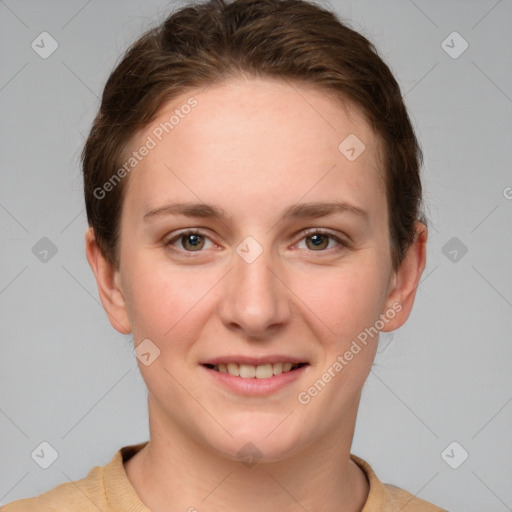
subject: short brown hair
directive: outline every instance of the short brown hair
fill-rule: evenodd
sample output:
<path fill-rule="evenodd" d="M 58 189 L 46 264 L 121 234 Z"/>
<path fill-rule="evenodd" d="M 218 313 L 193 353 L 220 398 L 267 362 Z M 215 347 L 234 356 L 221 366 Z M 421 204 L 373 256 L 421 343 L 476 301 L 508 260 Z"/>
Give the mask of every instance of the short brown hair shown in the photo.
<path fill-rule="evenodd" d="M 98 190 L 111 179 L 122 164 L 122 157 L 134 135 L 152 121 L 166 102 L 190 90 L 236 75 L 289 79 L 308 83 L 356 104 L 380 138 L 384 149 L 383 160 L 388 209 L 392 263 L 395 270 L 399 267 L 407 249 L 415 239 L 415 220 L 427 223 L 422 212 L 422 189 L 420 177 L 422 154 L 395 78 L 371 42 L 339 20 L 335 14 L 314 3 L 303 0 L 210 0 L 205 3 L 190 5 L 173 13 L 159 25 L 143 34 L 127 51 L 106 82 L 99 109 L 81 155 L 87 216 L 101 251 L 112 265 L 119 266 L 118 242 L 120 221 L 126 178 L 108 190 L 108 201 L 98 196 Z"/>

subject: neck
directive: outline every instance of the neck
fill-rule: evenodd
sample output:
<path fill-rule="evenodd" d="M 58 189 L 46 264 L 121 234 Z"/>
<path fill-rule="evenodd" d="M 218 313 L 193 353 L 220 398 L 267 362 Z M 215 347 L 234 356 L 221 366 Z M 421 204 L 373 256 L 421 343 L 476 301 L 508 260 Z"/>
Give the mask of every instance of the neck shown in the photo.
<path fill-rule="evenodd" d="M 369 487 L 366 477 L 362 471 L 350 458 L 350 450 L 355 424 L 355 416 L 346 419 L 342 428 L 325 436 L 318 442 L 283 460 L 265 463 L 259 462 L 250 466 L 223 456 L 191 437 L 187 432 L 175 427 L 170 429 L 168 423 L 157 421 L 158 415 L 151 414 L 151 400 L 149 400 L 150 418 L 150 442 L 124 465 L 127 476 L 138 495 L 149 509 L 158 512 L 222 510 L 226 512 L 243 510 L 249 512 L 265 510 L 284 512 L 302 510 L 322 510 L 328 512 L 360 512 L 367 498 Z"/>

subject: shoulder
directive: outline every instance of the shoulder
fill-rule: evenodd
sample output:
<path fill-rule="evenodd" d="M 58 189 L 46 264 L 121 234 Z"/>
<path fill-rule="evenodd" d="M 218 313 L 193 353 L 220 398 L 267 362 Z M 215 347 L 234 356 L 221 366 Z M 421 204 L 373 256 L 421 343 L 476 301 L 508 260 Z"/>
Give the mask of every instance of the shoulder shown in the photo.
<path fill-rule="evenodd" d="M 369 491 L 366 502 L 363 508 L 362 512 L 447 512 L 447 511 L 433 504 L 418 498 L 411 493 L 394 485 L 382 483 L 373 470 L 369 463 L 351 453 L 351 460 L 358 465 L 366 475 L 369 485 Z"/>
<path fill-rule="evenodd" d="M 402 512 L 447 512 L 446 510 L 426 501 L 420 499 L 411 493 L 405 490 L 390 484 L 384 484 L 384 485 L 394 506 Z"/>
<path fill-rule="evenodd" d="M 85 512 L 103 510 L 108 510 L 107 504 L 104 499 L 103 486 L 103 467 L 96 466 L 90 470 L 87 476 L 80 480 L 63 483 L 46 492 L 34 497 L 18 500 L 3 506 L 0 510 L 0 512 L 75 512 L 78 510 Z"/>
<path fill-rule="evenodd" d="M 117 451 L 110 462 L 103 466 L 96 466 L 91 469 L 86 477 L 80 480 L 66 482 L 44 493 L 34 497 L 15 501 L 0 508 L 0 512 L 106 512 L 114 510 L 128 510 L 140 512 L 150 512 L 140 500 L 128 479 L 124 469 L 123 463 L 144 447 L 148 441 L 134 445 L 124 446 Z"/>

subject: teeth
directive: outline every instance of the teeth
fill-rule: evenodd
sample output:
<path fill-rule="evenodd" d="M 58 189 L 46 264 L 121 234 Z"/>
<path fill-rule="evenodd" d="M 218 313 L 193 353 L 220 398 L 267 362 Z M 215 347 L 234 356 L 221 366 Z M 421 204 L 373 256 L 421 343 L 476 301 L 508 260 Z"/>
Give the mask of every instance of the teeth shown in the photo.
<path fill-rule="evenodd" d="M 240 372 L 239 365 L 234 363 L 229 363 L 227 366 L 227 372 L 232 375 L 237 376 L 241 375 L 240 374 Z"/>
<path fill-rule="evenodd" d="M 265 378 L 269 378 L 273 376 L 273 368 L 272 364 L 266 364 L 262 365 L 256 366 L 255 373 L 256 378 L 262 379 Z"/>
<path fill-rule="evenodd" d="M 256 376 L 256 367 L 251 365 L 241 364 L 239 367 L 239 372 L 240 370 L 239 376 L 243 378 L 252 378 Z"/>
<path fill-rule="evenodd" d="M 283 364 L 281 363 L 274 363 L 273 366 L 273 373 L 274 375 L 278 375 L 282 373 L 283 371 Z"/>
<path fill-rule="evenodd" d="M 238 376 L 244 378 L 255 378 L 262 379 L 271 378 L 272 376 L 291 371 L 299 366 L 300 364 L 288 362 L 283 363 L 279 362 L 280 363 L 270 363 L 256 366 L 252 365 L 232 363 L 225 364 L 221 363 L 215 366 L 214 369 L 222 373 L 227 373 L 234 376 Z"/>

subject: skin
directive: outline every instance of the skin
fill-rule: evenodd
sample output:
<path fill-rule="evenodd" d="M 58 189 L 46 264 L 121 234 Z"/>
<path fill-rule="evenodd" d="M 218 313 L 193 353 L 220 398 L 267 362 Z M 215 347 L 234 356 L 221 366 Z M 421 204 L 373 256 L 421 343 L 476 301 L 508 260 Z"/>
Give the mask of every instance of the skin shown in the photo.
<path fill-rule="evenodd" d="M 212 510 L 277 511 L 314 510 L 353 512 L 362 510 L 370 487 L 362 471 L 349 458 L 361 392 L 373 362 L 379 337 L 375 336 L 307 405 L 299 403 L 297 393 L 309 389 L 364 330 L 399 303 L 400 308 L 381 330 L 394 331 L 408 319 L 425 262 L 426 227 L 417 223 L 417 237 L 397 272 L 392 270 L 386 198 L 379 155 L 380 140 L 356 108 L 308 85 L 270 79 L 246 79 L 239 77 L 185 94 L 166 105 L 154 122 L 135 137 L 132 149 L 140 146 L 156 126 L 193 95 L 199 104 L 141 161 L 129 176 L 121 220 L 119 270 L 108 264 L 97 245 L 91 227 L 86 234 L 86 254 L 97 281 L 100 297 L 112 326 L 123 334 L 132 334 L 135 346 L 149 338 L 161 352 L 151 365 L 138 364 L 148 390 L 150 443 L 124 465 L 129 479 L 144 503 L 154 511 Z M 227 353 L 259 357 L 284 353 L 310 363 L 298 379 L 268 397 L 245 397 L 219 386 L 199 363 Z M 145 212 L 176 201 L 207 203 L 221 207 L 229 217 L 224 220 L 167 215 L 143 221 Z M 346 211 L 319 218 L 283 219 L 285 209 L 297 203 L 344 201 L 366 210 L 367 218 Z M 355 161 L 349 161 L 337 148 L 348 134 L 355 134 L 367 147 Z M 247 236 L 252 236 L 264 252 L 250 264 L 235 251 Z M 250 441 L 263 455 L 257 464 L 247 468 L 237 457 L 237 452 Z M 175 252 L 162 244 L 187 228 L 202 228 L 199 251 L 187 237 L 174 239 Z M 322 227 L 349 244 L 345 248 L 330 237 L 320 237 L 318 249 L 304 230 Z"/>

